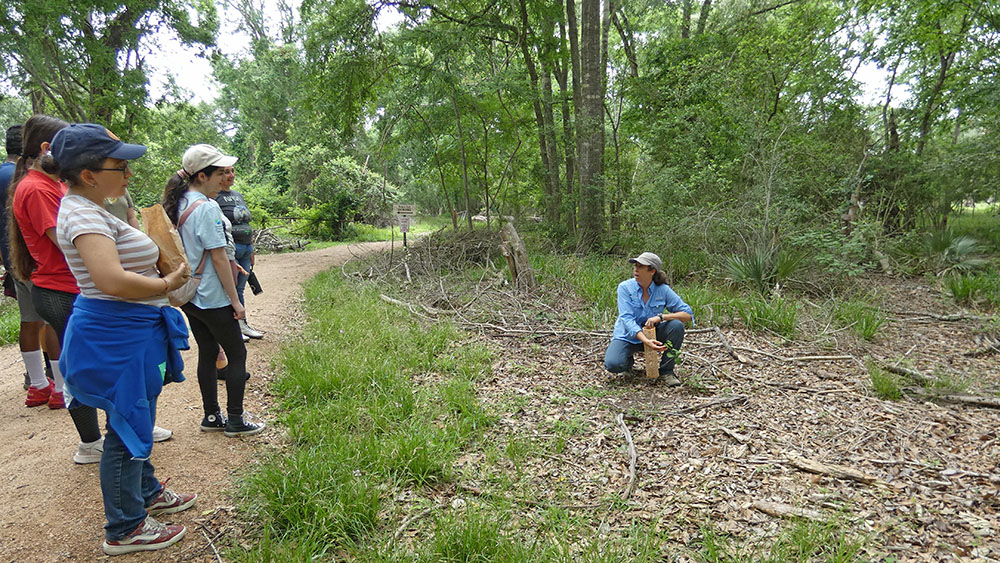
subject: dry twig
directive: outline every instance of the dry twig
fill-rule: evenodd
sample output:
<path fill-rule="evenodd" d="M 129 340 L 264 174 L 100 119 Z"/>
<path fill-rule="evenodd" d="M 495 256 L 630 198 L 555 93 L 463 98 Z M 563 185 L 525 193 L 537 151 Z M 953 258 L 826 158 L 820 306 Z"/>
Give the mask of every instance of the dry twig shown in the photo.
<path fill-rule="evenodd" d="M 628 500 L 631 496 L 636 476 L 636 470 L 637 454 L 632 437 L 624 420 L 624 413 L 619 413 L 615 420 L 622 429 L 628 446 L 630 459 L 629 468 L 629 477 L 627 485 L 622 494 L 624 500 Z"/>

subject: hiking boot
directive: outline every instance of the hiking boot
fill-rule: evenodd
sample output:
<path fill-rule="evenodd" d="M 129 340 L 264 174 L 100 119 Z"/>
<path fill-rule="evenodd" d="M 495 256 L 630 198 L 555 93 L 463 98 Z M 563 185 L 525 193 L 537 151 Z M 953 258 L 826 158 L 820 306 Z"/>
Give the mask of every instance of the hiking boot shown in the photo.
<path fill-rule="evenodd" d="M 53 409 L 53 410 L 66 408 L 63 392 L 57 392 L 53 391 L 50 395 L 48 401 L 48 408 Z"/>
<path fill-rule="evenodd" d="M 78 450 L 73 457 L 73 461 L 78 464 L 90 464 L 100 462 L 103 449 L 104 437 L 91 443 L 85 443 L 81 442 L 78 446 Z"/>
<path fill-rule="evenodd" d="M 679 386 L 681 383 L 674 373 L 674 371 L 659 375 L 658 382 L 664 385 L 671 387 Z"/>
<path fill-rule="evenodd" d="M 254 339 L 262 339 L 264 334 L 249 326 L 246 320 L 242 318 L 239 322 L 242 334 L 247 337 Z"/>
<path fill-rule="evenodd" d="M 238 417 L 230 416 L 226 423 L 224 433 L 225 437 L 234 437 L 254 435 L 264 430 L 266 426 L 263 422 L 258 423 L 246 422 L 245 415 Z"/>
<path fill-rule="evenodd" d="M 161 482 L 162 489 L 159 495 L 147 509 L 150 516 L 161 514 L 169 514 L 179 512 L 190 508 L 194 503 L 198 494 L 179 494 L 166 487 L 166 482 Z"/>
<path fill-rule="evenodd" d="M 47 387 L 43 388 L 30 387 L 28 390 L 25 405 L 28 407 L 32 407 L 44 405 L 48 403 L 50 397 L 54 390 L 54 382 L 48 380 L 49 383 Z"/>
<path fill-rule="evenodd" d="M 226 419 L 221 413 L 217 413 L 206 415 L 201 423 L 200 430 L 204 432 L 217 432 L 225 430 L 227 423 Z"/>
<path fill-rule="evenodd" d="M 144 522 L 134 531 L 124 538 L 113 541 L 104 541 L 102 548 L 105 554 L 110 555 L 126 554 L 141 551 L 150 551 L 162 549 L 174 544 L 184 537 L 186 530 L 185 526 L 175 525 L 164 525 L 148 515 Z"/>
<path fill-rule="evenodd" d="M 152 438 L 154 443 L 158 442 L 162 442 L 168 440 L 172 437 L 172 431 L 158 426 L 154 426 L 152 433 Z"/>

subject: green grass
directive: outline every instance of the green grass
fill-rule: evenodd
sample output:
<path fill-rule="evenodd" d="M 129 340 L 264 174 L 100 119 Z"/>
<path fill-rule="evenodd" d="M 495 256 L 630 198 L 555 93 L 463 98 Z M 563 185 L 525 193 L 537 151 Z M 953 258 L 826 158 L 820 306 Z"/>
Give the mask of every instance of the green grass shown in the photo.
<path fill-rule="evenodd" d="M 847 327 L 859 337 L 867 341 L 873 340 L 880 330 L 888 321 L 887 315 L 879 309 L 862 300 L 852 299 L 838 302 L 833 307 L 833 317 L 841 327 Z"/>
<path fill-rule="evenodd" d="M 1000 309 L 1000 276 L 995 272 L 988 273 L 966 274 L 955 274 L 945 277 L 943 281 L 946 291 L 954 300 L 958 304 L 971 307 L 984 306 L 991 309 Z"/>
<path fill-rule="evenodd" d="M 710 524 L 702 527 L 701 539 L 698 543 L 699 550 L 696 556 L 698 560 L 713 563 L 735 563 L 745 561 L 752 561 L 780 563 L 792 561 L 806 562 L 817 561 L 842 563 L 867 560 L 862 552 L 868 539 L 851 534 L 849 525 L 838 518 L 822 523 L 801 519 L 785 526 L 781 533 L 773 540 L 755 540 L 748 542 L 740 542 L 714 530 Z"/>
<path fill-rule="evenodd" d="M 403 236 L 399 229 L 398 224 L 388 227 L 381 228 L 362 223 L 349 223 L 344 230 L 344 239 L 336 241 L 312 241 L 306 246 L 305 250 L 313 250 L 348 244 L 363 242 L 377 242 L 394 240 L 402 242 Z M 427 216 L 411 218 L 410 229 L 407 235 L 408 241 L 412 241 L 414 237 L 435 231 L 443 227 L 451 227 L 451 219 L 444 216 Z"/>
<path fill-rule="evenodd" d="M 232 550 L 235 560 L 306 560 L 332 552 L 359 555 L 370 542 L 384 542 L 386 531 L 399 523 L 387 518 L 395 510 L 392 493 L 403 487 L 427 487 L 453 478 L 451 463 L 463 447 L 493 421 L 476 398 L 474 381 L 490 371 L 491 357 L 486 350 L 472 346 L 452 346 L 459 335 L 453 327 L 442 322 L 426 328 L 406 321 L 380 322 L 376 319 L 399 319 L 398 311 L 378 299 L 376 290 L 356 290 L 336 272 L 323 274 L 306 287 L 306 307 L 311 319 L 302 338 L 281 352 L 285 375 L 273 385 L 280 409 L 280 426 L 287 434 L 288 448 L 270 457 L 242 481 L 241 491 L 246 511 L 267 532 L 253 548 Z M 436 373 L 438 382 L 416 386 L 411 376 Z"/>
<path fill-rule="evenodd" d="M 5 345 L 18 341 L 20 330 L 20 315 L 16 299 L 10 298 L 3 298 L 0 302 L 0 345 Z"/>
<path fill-rule="evenodd" d="M 796 333 L 798 306 L 794 301 L 779 297 L 775 297 L 769 300 L 757 295 L 751 295 L 736 303 L 735 307 L 738 315 L 749 329 L 756 332 L 765 331 L 770 331 L 786 337 L 791 337 Z"/>
<path fill-rule="evenodd" d="M 1000 222 L 995 214 L 995 208 L 985 203 L 977 204 L 974 211 L 964 208 L 959 212 L 949 216 L 949 227 L 956 233 L 972 237 L 978 240 L 990 251 L 994 254 L 1000 253 Z"/>
<path fill-rule="evenodd" d="M 873 363 L 869 362 L 868 367 L 869 374 L 873 392 L 878 397 L 885 400 L 897 401 L 902 398 L 901 382 L 898 376 L 885 370 Z"/>

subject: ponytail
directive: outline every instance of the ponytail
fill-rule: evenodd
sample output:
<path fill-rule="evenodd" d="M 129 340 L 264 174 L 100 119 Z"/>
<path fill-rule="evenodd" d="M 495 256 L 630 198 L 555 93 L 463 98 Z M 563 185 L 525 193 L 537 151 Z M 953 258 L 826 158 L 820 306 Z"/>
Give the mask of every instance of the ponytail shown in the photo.
<path fill-rule="evenodd" d="M 35 270 L 36 264 L 30 254 L 13 210 L 13 203 L 16 190 L 20 180 L 15 184 L 13 184 L 7 195 L 6 207 L 8 214 L 8 235 L 10 255 L 10 263 L 6 265 L 16 279 L 22 282 L 26 282 L 30 280 L 31 273 Z M 22 156 L 18 163 L 18 167 L 24 159 Z"/>
<path fill-rule="evenodd" d="M 667 277 L 665 273 L 661 270 L 657 270 L 654 274 L 652 280 L 654 284 L 658 285 L 662 285 L 667 283 Z"/>
<path fill-rule="evenodd" d="M 176 227 L 179 219 L 178 209 L 180 201 L 190 186 L 187 178 L 181 176 L 180 173 L 176 173 L 167 181 L 162 202 L 162 205 L 168 217 Z"/>
<path fill-rule="evenodd" d="M 161 204 L 172 223 L 176 226 L 179 220 L 179 204 L 185 193 L 191 186 L 193 180 L 197 179 L 199 174 L 203 173 L 207 176 L 210 176 L 221 167 L 210 165 L 192 174 L 182 168 L 168 180 L 164 191 L 164 195 Z"/>

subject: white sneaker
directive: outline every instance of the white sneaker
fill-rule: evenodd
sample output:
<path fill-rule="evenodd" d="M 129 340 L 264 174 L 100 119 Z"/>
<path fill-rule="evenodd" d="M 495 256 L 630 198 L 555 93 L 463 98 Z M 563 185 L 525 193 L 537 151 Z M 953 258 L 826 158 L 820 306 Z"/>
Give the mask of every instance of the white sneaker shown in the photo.
<path fill-rule="evenodd" d="M 154 426 L 152 433 L 153 442 L 162 442 L 168 440 L 172 437 L 172 431 L 158 426 Z"/>
<path fill-rule="evenodd" d="M 91 464 L 100 462 L 103 450 L 104 439 L 103 437 L 97 441 L 88 444 L 82 442 L 78 445 L 78 449 L 73 457 L 73 461 L 78 464 Z"/>
<path fill-rule="evenodd" d="M 263 333 L 254 329 L 248 325 L 247 321 L 244 319 L 239 321 L 240 326 L 242 334 L 247 337 L 254 339 L 260 339 L 263 337 Z"/>

